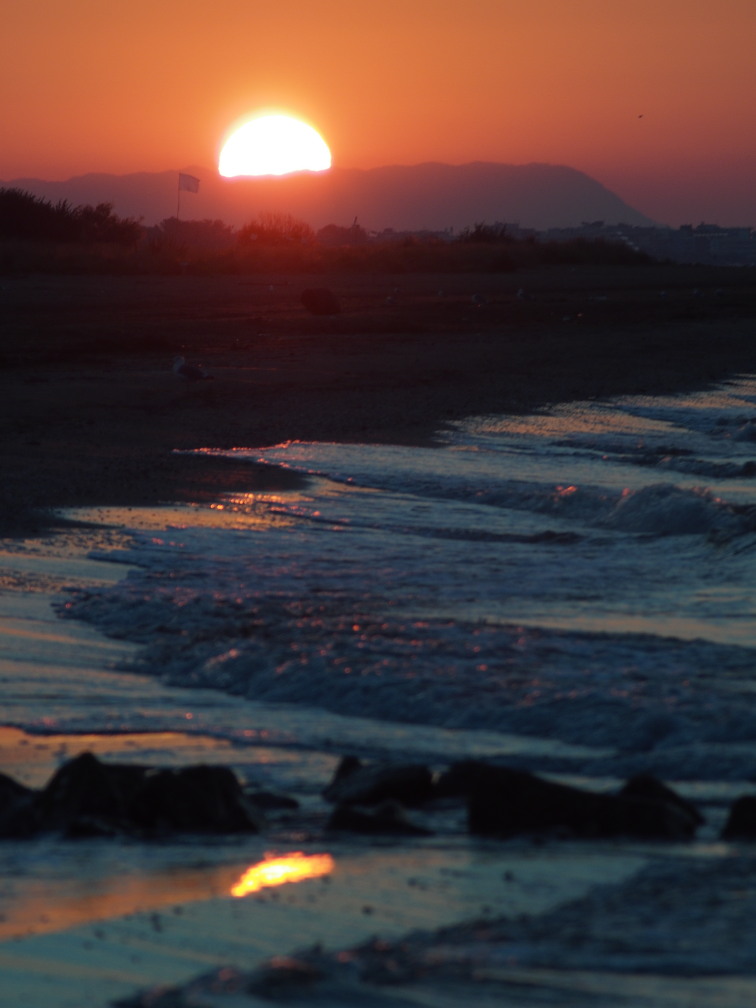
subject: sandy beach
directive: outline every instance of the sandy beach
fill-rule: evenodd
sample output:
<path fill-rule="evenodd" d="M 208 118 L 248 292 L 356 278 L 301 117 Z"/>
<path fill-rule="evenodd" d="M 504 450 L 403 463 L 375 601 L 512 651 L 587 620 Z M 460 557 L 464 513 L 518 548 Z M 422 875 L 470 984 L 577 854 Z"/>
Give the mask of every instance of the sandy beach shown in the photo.
<path fill-rule="evenodd" d="M 292 439 L 424 444 L 447 422 L 472 414 L 533 409 L 545 403 L 645 391 L 650 393 L 705 386 L 732 373 L 753 370 L 756 357 L 753 335 L 756 295 L 751 271 L 674 266 L 554 268 L 508 274 L 241 276 L 203 277 L 5 276 L 1 285 L 0 422 L 0 520 L 8 530 L 27 526 L 30 508 L 204 499 L 249 484 L 248 466 L 239 474 L 229 462 L 173 454 L 176 449 L 269 445 Z M 326 286 L 337 295 L 342 312 L 328 317 L 311 316 L 299 303 L 302 289 Z M 170 370 L 177 353 L 213 374 L 213 381 L 184 384 Z"/>
<path fill-rule="evenodd" d="M 0 355 L 0 550 L 0 666 L 7 694 L 0 720 L 0 771 L 38 788 L 67 757 L 88 749 L 105 759 L 166 764 L 221 763 L 248 775 L 253 767 L 290 758 L 279 745 L 293 714 L 270 709 L 238 730 L 261 733 L 253 749 L 231 745 L 203 730 L 204 716 L 239 717 L 234 698 L 208 690 L 177 690 L 118 669 L 133 656 L 133 646 L 57 616 L 53 607 L 67 588 L 120 580 L 126 568 L 117 562 L 124 525 L 163 526 L 174 508 L 242 490 L 296 491 L 301 479 L 286 470 L 181 451 L 275 444 L 290 440 L 429 445 L 442 425 L 470 414 L 528 411 L 558 401 L 703 388 L 736 373 L 756 371 L 756 291 L 749 271 L 661 266 L 546 270 L 487 276 L 120 277 L 4 276 L 0 285 L 2 348 Z M 81 842 L 73 849 L 46 837 L 22 851 L 7 847 L 0 928 L 1 1006 L 103 1006 L 157 984 L 179 984 L 224 966 L 250 970 L 266 958 L 318 943 L 329 949 L 347 948 L 378 935 L 389 943 L 414 930 L 485 919 L 505 902 L 509 913 L 547 914 L 602 881 L 620 884 L 659 854 L 639 844 L 614 845 L 601 852 L 576 843 L 544 855 L 534 846 L 506 850 L 452 834 L 440 842 L 342 843 L 335 848 L 338 871 L 246 900 L 230 899 L 229 890 L 248 865 L 276 849 L 296 850 L 303 834 L 281 828 L 272 835 L 210 844 L 168 843 L 144 851 L 132 843 Z M 421 981 L 382 988 L 372 1003 L 341 979 L 315 1003 L 450 1006 L 467 1001 L 473 970 L 448 978 L 430 968 Z M 335 716 L 313 728 L 306 770 L 292 760 L 291 792 L 309 795 L 326 781 L 355 733 L 380 732 L 380 725 Z M 614 1004 L 623 979 L 573 974 L 553 978 L 552 1004 Z M 475 999 L 479 1005 L 538 1003 L 517 999 L 545 982 L 524 969 L 481 973 Z M 93 735 L 75 727 L 83 709 L 110 712 L 138 697 L 144 716 L 144 732 L 113 732 Z M 311 316 L 299 302 L 302 289 L 325 286 L 337 293 L 343 310 L 332 317 Z M 638 1004 L 691 1004 L 687 989 L 652 990 L 625 979 Z M 183 1005 L 268 1004 L 264 996 L 237 998 L 225 991 L 197 990 Z M 176 353 L 206 368 L 212 380 L 184 383 L 170 368 Z M 429 729 L 416 732 L 417 751 L 455 744 Z M 44 733 L 44 704 L 53 704 L 66 732 Z M 499 751 L 500 742 L 480 734 L 478 756 Z M 39 735 L 18 730 L 36 708 Z M 703 985 L 699 1004 L 716 1003 Z M 171 729 L 186 711 L 186 732 Z M 286 1003 L 313 1003 L 295 993 Z M 466 935 L 447 937 L 461 947 Z"/>

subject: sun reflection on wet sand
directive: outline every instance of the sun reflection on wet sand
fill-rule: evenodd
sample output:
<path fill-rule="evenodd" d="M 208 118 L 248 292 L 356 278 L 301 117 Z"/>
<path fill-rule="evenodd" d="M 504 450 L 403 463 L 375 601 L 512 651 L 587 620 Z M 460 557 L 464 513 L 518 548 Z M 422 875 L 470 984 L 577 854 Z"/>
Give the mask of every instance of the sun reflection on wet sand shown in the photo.
<path fill-rule="evenodd" d="M 123 847 L 109 851 L 101 846 L 89 845 L 86 849 L 91 856 L 86 865 L 83 860 L 76 861 L 71 853 L 40 843 L 36 853 L 41 860 L 46 853 L 54 865 L 49 871 L 39 862 L 36 870 L 42 877 L 34 878 L 34 868 L 15 885 L 5 882 L 4 919 L 0 919 L 0 941 L 36 934 L 58 932 L 87 923 L 115 919 L 126 915 L 159 911 L 178 905 L 204 901 L 225 896 L 239 867 L 224 864 L 201 867 L 170 865 L 139 871 L 138 862 L 131 870 L 119 872 L 118 853 L 123 857 L 129 851 Z"/>
<path fill-rule="evenodd" d="M 119 858 L 123 858 L 127 848 L 87 847 L 89 857 L 77 859 L 76 851 L 62 851 L 41 841 L 37 846 L 37 857 L 42 860 L 51 859 L 50 869 L 41 869 L 42 877 L 27 876 L 18 887 L 7 884 L 3 917 L 0 921 L 0 942 L 26 935 L 57 932 L 86 923 L 118 918 L 128 914 L 156 912 L 182 904 L 197 903 L 229 896 L 242 897 L 264 889 L 331 874 L 335 860 L 328 854 L 307 855 L 297 852 L 272 858 L 266 857 L 239 874 L 240 865 L 219 864 L 200 867 L 176 864 L 150 868 L 143 863 L 140 872 L 138 856 L 130 871 L 119 871 Z M 62 865 L 67 862 L 70 870 L 59 877 Z M 89 870 L 83 870 L 86 859 Z"/>
<path fill-rule="evenodd" d="M 181 529 L 188 526 L 197 527 L 238 529 L 271 527 L 282 524 L 285 518 L 274 509 L 308 498 L 304 494 L 288 491 L 284 493 L 259 492 L 224 494 L 211 502 L 201 502 L 150 507 L 103 507 L 70 509 L 63 514 L 75 520 L 123 530 L 163 530 L 172 528 Z M 121 532 L 122 537 L 126 540 L 128 534 Z"/>
<path fill-rule="evenodd" d="M 329 854 L 305 855 L 299 851 L 282 857 L 266 859 L 250 867 L 230 890 L 232 897 L 243 897 L 267 887 L 271 887 L 330 874 L 334 866 L 334 859 Z"/>

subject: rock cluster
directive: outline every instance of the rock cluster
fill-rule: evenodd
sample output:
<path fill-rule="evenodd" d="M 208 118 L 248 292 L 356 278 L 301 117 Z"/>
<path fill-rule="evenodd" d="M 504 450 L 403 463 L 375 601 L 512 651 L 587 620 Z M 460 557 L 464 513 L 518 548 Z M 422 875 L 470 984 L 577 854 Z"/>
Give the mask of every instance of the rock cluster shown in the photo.
<path fill-rule="evenodd" d="M 596 839 L 623 836 L 648 839 L 686 840 L 692 837 L 703 819 L 697 809 L 666 785 L 647 774 L 630 779 L 618 794 L 599 793 L 552 781 L 523 770 L 472 760 L 455 763 L 435 779 L 426 767 L 411 765 L 387 766 L 364 766 L 352 758 L 344 758 L 323 795 L 337 806 L 329 821 L 332 828 L 353 829 L 362 833 L 368 827 L 363 816 L 355 818 L 355 806 L 374 806 L 374 832 L 411 832 L 407 818 L 395 816 L 396 827 L 384 812 L 387 801 L 418 808 L 439 800 L 456 800 L 466 803 L 468 827 L 470 834 L 505 838 L 523 834 L 547 834 Z"/>
<path fill-rule="evenodd" d="M 42 790 L 27 788 L 5 775 L 0 775 L 0 837 L 23 837 L 45 832 L 55 832 L 67 837 L 100 836 L 130 834 L 147 837 L 159 837 L 184 832 L 218 834 L 259 831 L 262 819 L 257 807 L 247 798 L 235 774 L 228 767 L 199 765 L 176 769 L 163 769 L 139 765 L 103 763 L 90 753 L 84 753 L 61 766 Z"/>
<path fill-rule="evenodd" d="M 471 835 L 505 839 L 521 835 L 592 839 L 625 837 L 638 839 L 680 841 L 692 839 L 704 819 L 696 807 L 663 782 L 645 773 L 629 779 L 617 793 L 592 791 L 491 762 L 471 760 L 454 763 L 438 774 L 421 764 L 366 764 L 353 756 L 343 757 L 322 795 L 331 810 L 318 816 L 326 831 L 408 837 L 432 835 L 434 815 L 453 808 L 466 815 L 466 828 Z M 267 814 L 296 814 L 297 800 L 246 788 L 229 767 L 197 765 L 176 769 L 103 762 L 87 752 L 61 765 L 43 789 L 31 789 L 0 773 L 0 837 L 21 838 L 51 831 L 65 837 L 128 835 L 149 839 L 187 833 L 202 834 L 255 833 L 264 828 Z M 756 796 L 744 796 L 734 802 L 721 835 L 724 840 L 756 840 Z"/>

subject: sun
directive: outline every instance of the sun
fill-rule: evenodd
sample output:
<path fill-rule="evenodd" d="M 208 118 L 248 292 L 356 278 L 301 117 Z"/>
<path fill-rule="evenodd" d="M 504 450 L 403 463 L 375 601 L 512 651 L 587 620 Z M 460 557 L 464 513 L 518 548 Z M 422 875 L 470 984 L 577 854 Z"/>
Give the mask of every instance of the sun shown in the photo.
<path fill-rule="evenodd" d="M 220 175 L 225 177 L 275 175 L 281 175 L 301 171 L 319 172 L 331 168 L 331 153 L 326 143 L 315 128 L 295 118 L 281 114 L 257 116 L 232 131 L 222 146 L 218 167 Z"/>

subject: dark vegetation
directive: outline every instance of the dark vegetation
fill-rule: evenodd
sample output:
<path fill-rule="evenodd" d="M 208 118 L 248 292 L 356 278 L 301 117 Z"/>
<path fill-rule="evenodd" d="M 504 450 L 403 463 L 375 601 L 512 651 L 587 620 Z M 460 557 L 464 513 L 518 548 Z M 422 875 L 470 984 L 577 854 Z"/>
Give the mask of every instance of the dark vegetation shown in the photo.
<path fill-rule="evenodd" d="M 104 244 L 133 247 L 141 236 L 142 226 L 134 220 L 117 218 L 110 204 L 102 204 L 73 207 L 65 200 L 55 204 L 18 189 L 0 189 L 0 238 L 5 242 L 14 240 L 41 243 L 67 243 L 79 245 L 91 245 Z"/>
<path fill-rule="evenodd" d="M 118 218 L 110 204 L 73 207 L 65 201 L 54 204 L 18 189 L 0 189 L 0 272 L 223 275 L 275 272 L 321 273 L 331 271 L 391 273 L 444 272 L 474 272 L 505 273 L 544 265 L 585 264 L 617 265 L 650 262 L 649 257 L 619 242 L 579 239 L 563 242 L 546 242 L 509 236 L 504 225 L 476 223 L 452 239 L 434 234 L 386 233 L 371 237 L 356 221 L 349 227 L 331 224 L 316 232 L 306 223 L 286 214 L 264 214 L 237 230 L 219 220 L 183 221 L 172 216 L 155 227 L 144 227 L 138 220 Z"/>

